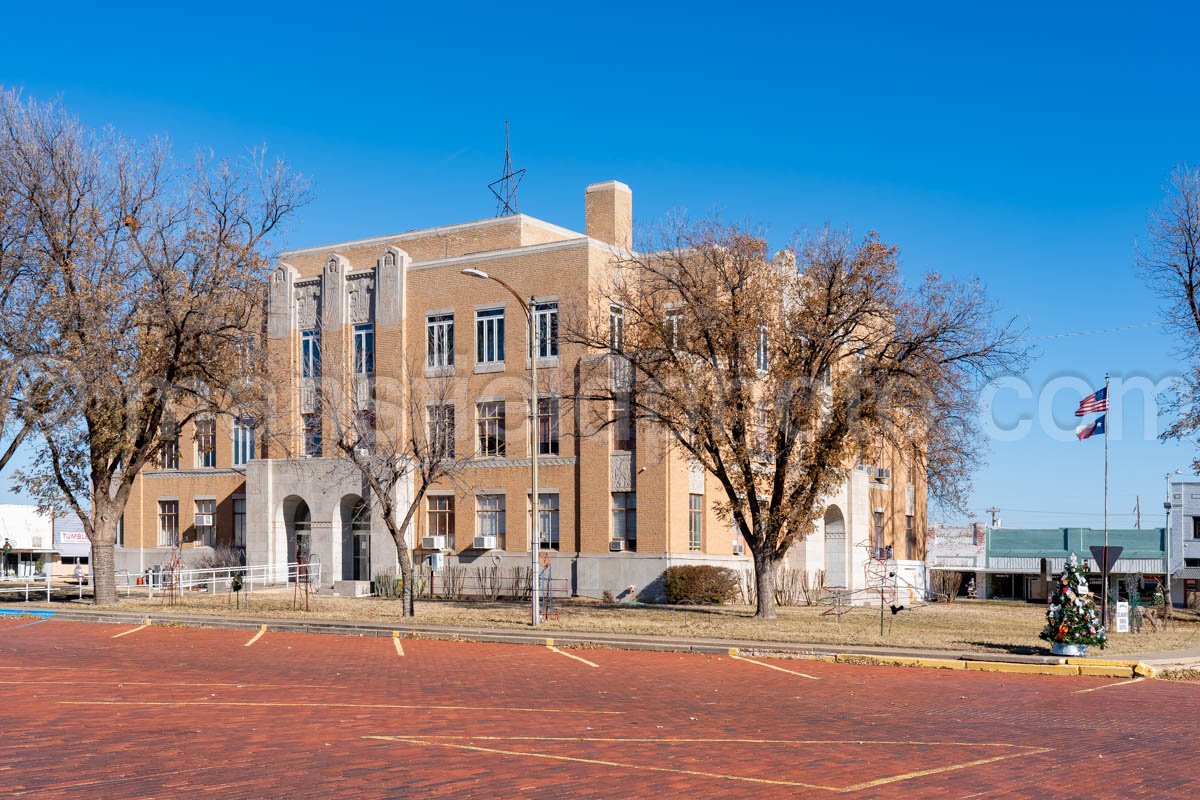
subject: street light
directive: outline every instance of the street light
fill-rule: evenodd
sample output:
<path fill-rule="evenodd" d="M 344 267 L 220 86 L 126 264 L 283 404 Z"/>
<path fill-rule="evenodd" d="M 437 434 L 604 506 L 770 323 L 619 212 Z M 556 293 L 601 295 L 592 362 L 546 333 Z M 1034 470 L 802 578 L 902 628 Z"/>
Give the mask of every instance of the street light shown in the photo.
<path fill-rule="evenodd" d="M 1166 494 L 1164 502 L 1164 507 L 1166 523 L 1166 545 L 1165 549 L 1166 563 L 1165 577 L 1166 589 L 1166 613 L 1169 619 L 1172 615 L 1173 603 L 1171 584 L 1173 565 L 1171 559 L 1171 546 L 1170 511 L 1172 506 L 1171 499 L 1171 488 L 1170 483 L 1172 476 L 1182 474 L 1182 469 L 1177 469 L 1172 472 L 1167 473 L 1165 477 L 1166 485 Z"/>
<path fill-rule="evenodd" d="M 531 299 L 527 303 L 508 283 L 479 269 L 467 268 L 460 271 L 463 275 L 494 281 L 503 287 L 516 299 L 527 318 L 531 381 L 530 421 L 531 439 L 531 589 L 532 606 L 531 611 L 532 627 L 540 626 L 540 543 L 541 535 L 539 523 L 540 513 L 539 480 L 539 454 L 537 352 L 535 321 Z"/>

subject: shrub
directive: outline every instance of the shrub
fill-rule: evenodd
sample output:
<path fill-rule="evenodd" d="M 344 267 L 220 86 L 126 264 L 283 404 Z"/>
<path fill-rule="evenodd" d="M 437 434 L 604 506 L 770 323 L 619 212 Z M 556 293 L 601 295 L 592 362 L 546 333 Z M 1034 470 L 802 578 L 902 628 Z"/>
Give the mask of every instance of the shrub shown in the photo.
<path fill-rule="evenodd" d="M 719 604 L 729 602 L 733 599 L 738 587 L 737 577 L 731 569 L 707 565 L 673 566 L 665 570 L 662 575 L 663 589 L 667 604 Z"/>

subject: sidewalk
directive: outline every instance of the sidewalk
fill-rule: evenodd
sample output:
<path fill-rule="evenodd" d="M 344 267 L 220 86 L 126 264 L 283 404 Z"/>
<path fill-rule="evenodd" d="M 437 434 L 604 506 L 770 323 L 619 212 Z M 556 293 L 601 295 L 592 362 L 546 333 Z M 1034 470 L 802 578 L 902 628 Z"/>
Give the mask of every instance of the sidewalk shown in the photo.
<path fill-rule="evenodd" d="M 533 645 L 553 644 L 582 648 L 598 648 L 791 657 L 882 664 L 1004 671 L 1003 665 L 1012 665 L 1012 671 L 1058 674 L 1099 674 L 1096 669 L 1112 668 L 1145 675 L 1151 670 L 1136 671 L 1140 661 L 1157 669 L 1192 664 L 1200 666 L 1200 649 L 1122 657 L 1118 660 L 1065 658 L 1057 656 L 863 646 L 619 634 L 577 631 L 492 628 L 422 624 L 397 621 L 385 623 L 269 617 L 155 613 L 148 617 L 155 623 L 213 628 L 254 630 L 264 626 L 273 631 L 366 636 L 390 636 L 395 632 L 409 637 Z M 147 614 L 73 608 L 53 611 L 54 619 L 139 625 L 148 619 Z M 1084 672 L 1079 665 L 1094 664 Z"/>

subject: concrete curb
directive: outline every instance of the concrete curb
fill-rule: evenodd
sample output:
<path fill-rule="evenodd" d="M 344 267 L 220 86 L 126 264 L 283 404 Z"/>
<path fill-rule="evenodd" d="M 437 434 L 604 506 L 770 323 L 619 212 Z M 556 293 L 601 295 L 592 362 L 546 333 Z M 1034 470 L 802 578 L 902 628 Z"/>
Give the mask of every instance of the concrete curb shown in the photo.
<path fill-rule="evenodd" d="M 1156 670 L 1144 663 L 1133 661 L 1098 660 L 1093 661 L 1077 658 L 1064 659 L 1067 663 L 1037 663 L 989 660 L 975 657 L 955 659 L 935 658 L 913 658 L 840 654 L 834 659 L 838 662 L 884 666 L 899 666 L 1006 673 L 1124 678 L 1153 677 Z"/>
<path fill-rule="evenodd" d="M 168 613 L 153 615 L 73 608 L 64 610 L 28 610 L 27 614 L 65 620 L 114 624 L 144 624 L 236 630 L 260 630 L 265 626 L 269 631 L 336 635 L 419 638 L 544 646 L 549 632 L 557 645 L 571 647 L 694 653 L 703 654 L 773 656 L 875 666 L 895 666 L 1008 673 L 1108 677 L 1153 677 L 1155 668 L 1137 661 L 1067 658 L 1053 656 L 909 650 L 898 648 L 858 647 L 735 640 L 692 639 L 562 631 L 513 630 L 424 625 L 405 623 L 380 623 L 259 617 L 225 617 Z"/>

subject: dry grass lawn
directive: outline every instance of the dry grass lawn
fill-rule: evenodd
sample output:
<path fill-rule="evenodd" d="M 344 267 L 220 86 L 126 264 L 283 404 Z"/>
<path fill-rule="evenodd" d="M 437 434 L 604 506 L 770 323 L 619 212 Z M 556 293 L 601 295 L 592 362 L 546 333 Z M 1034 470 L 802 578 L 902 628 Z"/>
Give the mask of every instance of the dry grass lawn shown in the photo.
<path fill-rule="evenodd" d="M 927 605 L 893 615 L 886 611 L 881 637 L 879 607 L 855 607 L 843 615 L 840 622 L 832 615 L 822 616 L 828 607 L 780 607 L 778 619 L 767 622 L 753 620 L 751 608 L 736 606 L 686 608 L 623 604 L 610 605 L 581 601 L 555 601 L 556 616 L 544 626 L 549 630 L 807 643 L 986 651 L 1042 651 L 1048 646 L 1037 637 L 1044 623 L 1044 608 L 1039 605 L 1016 602 L 974 601 Z M 159 600 L 127 599 L 118 604 L 121 611 L 301 618 L 379 622 L 401 622 L 397 600 L 369 598 L 355 599 L 314 595 L 310 612 L 294 611 L 291 591 L 267 591 L 244 596 L 241 610 L 235 609 L 224 596 L 188 593 L 181 603 L 168 607 Z M 417 602 L 415 624 L 494 628 L 520 628 L 528 626 L 528 605 L 520 603 L 428 600 Z M 1177 611 L 1176 621 L 1165 632 L 1112 635 L 1105 655 L 1200 647 L 1200 614 L 1194 611 Z"/>

